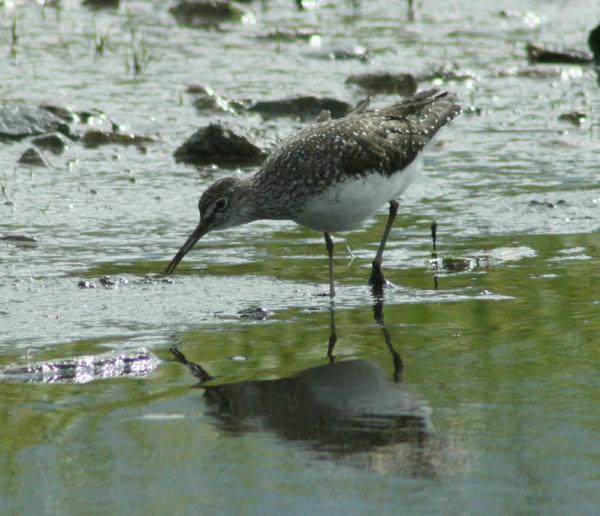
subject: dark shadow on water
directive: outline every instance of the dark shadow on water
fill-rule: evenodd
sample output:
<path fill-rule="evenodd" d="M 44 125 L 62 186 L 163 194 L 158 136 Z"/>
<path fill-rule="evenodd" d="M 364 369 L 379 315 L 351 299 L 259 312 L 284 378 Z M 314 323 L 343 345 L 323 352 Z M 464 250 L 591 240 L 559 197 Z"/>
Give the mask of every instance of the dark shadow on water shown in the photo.
<path fill-rule="evenodd" d="M 204 390 L 204 397 L 219 428 L 232 433 L 267 431 L 319 453 L 325 458 L 349 458 L 356 464 L 381 471 L 402 469 L 412 476 L 422 478 L 436 477 L 433 456 L 429 447 L 432 430 L 429 407 L 425 400 L 401 382 L 403 365 L 399 354 L 394 348 L 383 318 L 383 296 L 376 296 L 373 307 L 374 317 L 383 334 L 383 340 L 390 353 L 394 371 L 392 379 L 377 363 L 361 359 L 336 360 L 333 352 L 336 342 L 335 308 L 331 305 L 331 330 L 327 354 L 327 364 L 307 369 L 293 376 L 274 380 L 245 381 L 216 386 L 203 385 L 213 378 L 201 365 L 188 361 L 178 349 L 170 348 L 176 360 L 187 366 L 200 383 L 196 385 Z"/>

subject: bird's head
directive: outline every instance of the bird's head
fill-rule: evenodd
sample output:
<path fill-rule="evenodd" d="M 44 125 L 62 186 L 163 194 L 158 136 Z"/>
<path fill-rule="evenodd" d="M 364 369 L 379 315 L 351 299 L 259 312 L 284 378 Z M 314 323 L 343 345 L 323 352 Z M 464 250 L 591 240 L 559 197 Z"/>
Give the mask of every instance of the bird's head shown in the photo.
<path fill-rule="evenodd" d="M 174 257 L 166 269 L 166 274 L 171 273 L 195 243 L 207 233 L 214 230 L 222 230 L 249 222 L 254 219 L 250 213 L 250 207 L 243 202 L 246 190 L 243 180 L 231 177 L 226 177 L 212 184 L 200 197 L 198 207 L 200 214 L 200 222 Z"/>

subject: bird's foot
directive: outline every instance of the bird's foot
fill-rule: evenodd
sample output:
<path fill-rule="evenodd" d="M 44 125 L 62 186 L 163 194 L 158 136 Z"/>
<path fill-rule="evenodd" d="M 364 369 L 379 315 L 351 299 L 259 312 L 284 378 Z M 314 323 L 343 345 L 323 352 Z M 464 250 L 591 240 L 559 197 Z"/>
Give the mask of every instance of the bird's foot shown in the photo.
<path fill-rule="evenodd" d="M 371 286 L 383 286 L 386 281 L 381 268 L 381 264 L 376 261 L 372 261 L 372 268 L 371 273 L 368 284 Z"/>
<path fill-rule="evenodd" d="M 368 284 L 372 287 L 374 293 L 382 294 L 384 288 L 391 287 L 395 287 L 392 283 L 386 280 L 384 276 L 382 270 L 381 265 L 378 261 L 373 261 L 371 273 Z"/>

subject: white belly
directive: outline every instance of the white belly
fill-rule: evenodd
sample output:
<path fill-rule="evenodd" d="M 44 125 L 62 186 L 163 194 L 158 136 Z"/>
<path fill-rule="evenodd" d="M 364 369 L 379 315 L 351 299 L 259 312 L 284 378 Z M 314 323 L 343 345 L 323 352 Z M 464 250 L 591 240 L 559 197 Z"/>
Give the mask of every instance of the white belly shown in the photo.
<path fill-rule="evenodd" d="M 376 173 L 368 175 L 362 178 L 352 179 L 332 186 L 326 191 L 310 200 L 305 207 L 293 220 L 297 223 L 315 230 L 328 232 L 343 231 L 359 228 L 365 220 L 371 217 L 384 205 L 400 196 L 405 189 L 409 186 L 418 174 L 422 166 L 422 158 L 420 154 L 409 166 L 389 177 L 382 176 Z"/>

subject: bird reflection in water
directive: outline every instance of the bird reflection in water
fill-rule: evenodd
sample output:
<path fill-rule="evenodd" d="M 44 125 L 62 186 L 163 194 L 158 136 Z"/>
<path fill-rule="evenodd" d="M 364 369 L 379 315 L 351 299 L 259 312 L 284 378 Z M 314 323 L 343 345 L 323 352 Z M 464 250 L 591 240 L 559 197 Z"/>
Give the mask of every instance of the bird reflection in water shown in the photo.
<path fill-rule="evenodd" d="M 349 459 L 354 464 L 381 472 L 403 471 L 412 476 L 423 478 L 435 477 L 435 452 L 429 447 L 432 434 L 429 405 L 421 397 L 401 382 L 403 365 L 400 356 L 394 348 L 383 318 L 383 296 L 376 296 L 373 307 L 374 317 L 383 332 L 385 344 L 390 352 L 394 369 L 393 379 L 376 363 L 362 359 L 336 360 L 333 353 L 336 342 L 335 311 L 331 304 L 331 331 L 327 354 L 329 363 L 307 369 L 293 376 L 274 380 L 245 381 L 215 386 L 203 385 L 213 378 L 203 367 L 190 361 L 176 348 L 170 348 L 176 360 L 187 366 L 198 381 L 207 403 L 222 429 L 229 432 L 270 431 L 285 439 L 329 457 Z"/>

